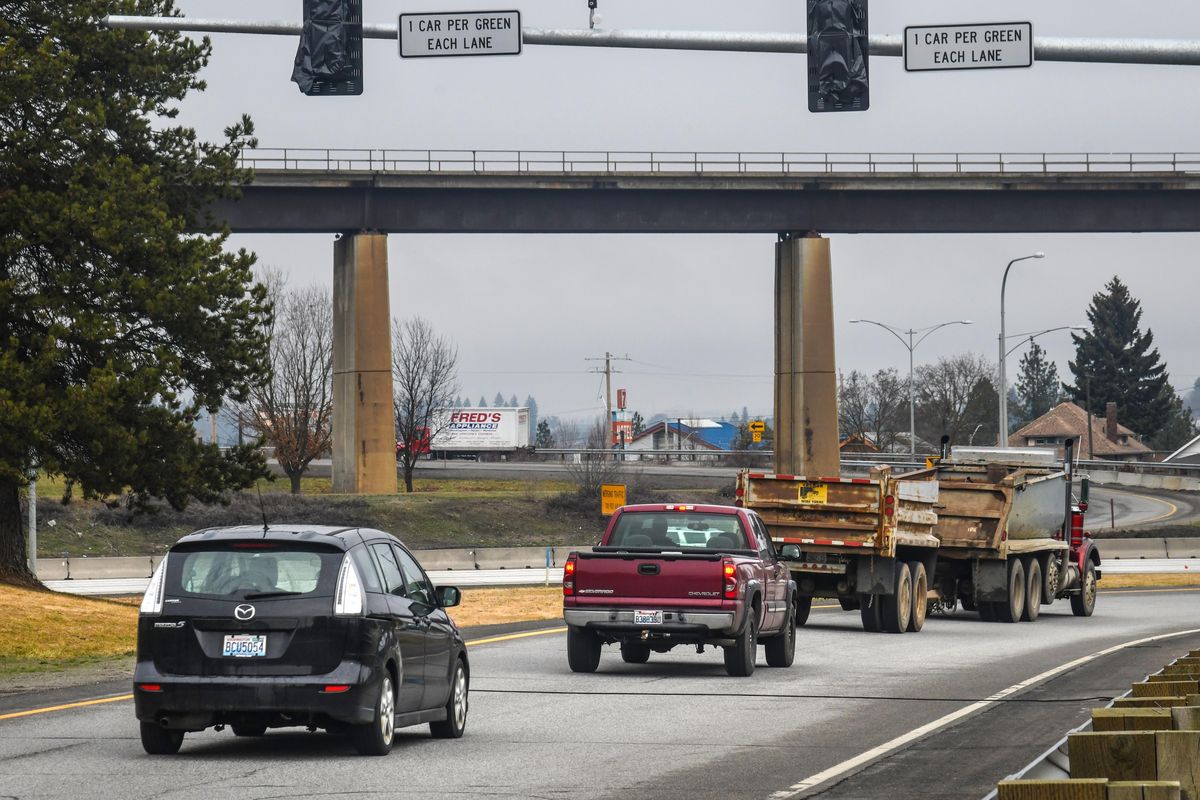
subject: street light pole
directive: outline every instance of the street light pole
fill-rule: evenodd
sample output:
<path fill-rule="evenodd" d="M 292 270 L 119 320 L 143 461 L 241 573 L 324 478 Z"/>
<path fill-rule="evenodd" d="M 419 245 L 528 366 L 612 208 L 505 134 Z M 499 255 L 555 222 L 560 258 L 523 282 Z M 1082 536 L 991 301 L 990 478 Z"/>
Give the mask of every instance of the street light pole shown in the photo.
<path fill-rule="evenodd" d="M 920 329 L 899 330 L 887 324 L 872 320 L 862 319 L 849 320 L 852 324 L 859 323 L 873 324 L 886 330 L 894 336 L 908 349 L 910 356 L 909 387 L 910 413 L 910 456 L 915 458 L 915 393 L 914 370 L 914 351 L 917 346 L 936 330 L 946 326 L 958 324 L 970 325 L 973 321 L 967 320 L 948 321 Z M 917 334 L 924 334 L 914 342 L 913 337 Z M 901 334 L 908 336 L 907 343 Z"/>
<path fill-rule="evenodd" d="M 1005 293 L 1008 274 L 1013 264 L 1023 260 L 1044 258 L 1045 254 L 1039 251 L 1031 255 L 1015 258 L 1009 262 L 1003 274 L 1000 304 L 1000 332 L 998 342 L 999 368 L 999 427 L 996 445 L 1002 447 L 1007 446 L 1008 436 L 1008 420 L 1007 399 L 1005 335 Z"/>

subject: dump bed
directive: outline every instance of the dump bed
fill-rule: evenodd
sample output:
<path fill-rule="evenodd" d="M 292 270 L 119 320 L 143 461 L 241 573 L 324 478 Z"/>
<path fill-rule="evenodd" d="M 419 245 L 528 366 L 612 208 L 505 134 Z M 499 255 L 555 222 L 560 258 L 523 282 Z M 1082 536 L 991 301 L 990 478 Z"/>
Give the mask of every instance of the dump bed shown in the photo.
<path fill-rule="evenodd" d="M 1014 553 L 1068 547 L 1067 542 L 1054 543 L 1061 533 L 1066 513 L 1066 474 L 1062 469 L 1009 463 L 966 463 L 944 462 L 928 472 L 935 473 L 940 487 L 935 533 L 941 543 L 943 556 L 999 558 Z"/>
<path fill-rule="evenodd" d="M 855 552 L 892 557 L 897 545 L 938 547 L 933 531 L 939 519 L 933 508 L 940 495 L 936 478 L 930 471 L 908 475 L 895 476 L 885 467 L 873 471 L 870 478 L 814 478 L 743 471 L 738 474 L 737 495 L 740 503 L 758 513 L 764 521 L 777 548 L 785 544 L 799 544 L 808 552 Z"/>

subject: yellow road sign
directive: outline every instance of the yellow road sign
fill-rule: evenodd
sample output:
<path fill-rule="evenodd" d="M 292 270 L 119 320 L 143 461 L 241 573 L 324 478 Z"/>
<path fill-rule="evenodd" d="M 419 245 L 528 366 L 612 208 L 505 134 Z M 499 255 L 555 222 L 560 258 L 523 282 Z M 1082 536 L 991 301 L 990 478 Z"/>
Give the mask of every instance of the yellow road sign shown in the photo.
<path fill-rule="evenodd" d="M 621 506 L 625 504 L 626 500 L 626 486 L 622 484 L 603 484 L 601 488 L 601 513 L 605 516 L 610 516 Z"/>
<path fill-rule="evenodd" d="M 752 434 L 752 442 L 758 443 L 762 441 L 762 433 L 758 431 L 754 431 Z"/>
<path fill-rule="evenodd" d="M 761 420 L 753 420 L 747 426 L 749 431 L 754 432 L 761 433 L 765 431 L 765 422 Z"/>
<path fill-rule="evenodd" d="M 815 504 L 825 504 L 829 501 L 827 499 L 828 487 L 826 484 L 803 481 L 798 484 L 798 500 L 800 503 Z"/>

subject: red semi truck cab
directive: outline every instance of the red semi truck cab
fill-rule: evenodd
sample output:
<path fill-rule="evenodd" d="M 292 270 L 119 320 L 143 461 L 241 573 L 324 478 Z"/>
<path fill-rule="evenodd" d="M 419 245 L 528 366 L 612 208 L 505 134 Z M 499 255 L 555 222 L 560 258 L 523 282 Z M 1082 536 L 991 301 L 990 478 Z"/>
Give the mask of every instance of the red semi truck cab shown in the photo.
<path fill-rule="evenodd" d="M 603 644 L 618 644 L 626 663 L 644 663 L 652 652 L 666 652 L 680 645 L 694 645 L 700 653 L 706 644 L 724 647 L 726 670 L 732 675 L 752 674 L 760 641 L 766 645 L 769 666 L 790 666 L 794 651 L 794 613 L 796 588 L 785 565 L 777 559 L 765 526 L 754 511 L 727 506 L 654 504 L 623 506 L 612 515 L 600 544 L 592 552 L 571 552 L 564 567 L 564 618 L 568 626 L 568 660 L 573 671 L 590 673 L 597 668 Z"/>

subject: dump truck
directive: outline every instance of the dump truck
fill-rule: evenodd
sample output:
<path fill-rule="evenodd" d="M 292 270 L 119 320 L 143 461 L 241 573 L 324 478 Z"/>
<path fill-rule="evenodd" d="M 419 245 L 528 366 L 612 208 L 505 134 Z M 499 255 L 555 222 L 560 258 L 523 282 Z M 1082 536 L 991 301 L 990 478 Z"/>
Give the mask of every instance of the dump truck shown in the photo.
<path fill-rule="evenodd" d="M 1087 505 L 1088 479 L 1083 477 L 1078 501 L 1073 494 L 1073 468 L 1070 441 L 1061 465 L 1052 449 L 954 447 L 952 457 L 912 476 L 915 480 L 934 476 L 939 486 L 935 534 L 941 544 L 931 587 L 931 606 L 952 611 L 958 603 L 987 621 L 1011 622 L 1036 620 L 1042 606 L 1067 597 L 1076 616 L 1090 616 L 1094 610 L 1101 563 L 1099 550 L 1082 528 Z"/>
<path fill-rule="evenodd" d="M 874 468 L 868 477 L 810 477 L 740 471 L 735 492 L 736 503 L 757 512 L 767 527 L 774 546 L 797 583 L 797 625 L 806 623 L 814 597 L 837 599 L 844 610 L 859 610 L 864 630 L 897 633 L 921 631 L 926 618 L 928 589 L 936 566 L 939 542 L 934 533 L 939 488 L 934 470 L 926 470 L 914 479 L 893 475 L 889 466 Z"/>
<path fill-rule="evenodd" d="M 887 466 L 874 468 L 868 478 L 813 478 L 742 471 L 737 478 L 736 501 L 759 513 L 798 586 L 798 624 L 805 622 L 813 597 L 836 598 L 844 610 L 859 610 L 865 631 L 919 632 L 929 611 L 949 612 L 961 605 L 988 621 L 1036 620 L 1042 606 L 1067 597 L 1076 616 L 1090 616 L 1095 604 L 1101 557 L 1092 539 L 1082 529 L 1087 503 L 1087 479 L 1082 480 L 1080 501 L 1073 499 L 1070 447 L 1064 463 L 1058 465 L 1054 451 L 1028 448 L 958 448 L 927 469 L 894 476 Z"/>

